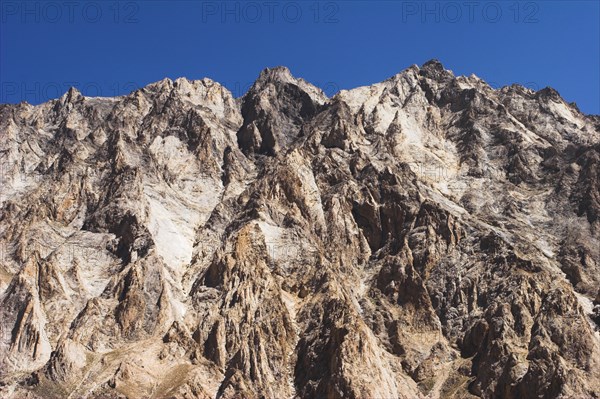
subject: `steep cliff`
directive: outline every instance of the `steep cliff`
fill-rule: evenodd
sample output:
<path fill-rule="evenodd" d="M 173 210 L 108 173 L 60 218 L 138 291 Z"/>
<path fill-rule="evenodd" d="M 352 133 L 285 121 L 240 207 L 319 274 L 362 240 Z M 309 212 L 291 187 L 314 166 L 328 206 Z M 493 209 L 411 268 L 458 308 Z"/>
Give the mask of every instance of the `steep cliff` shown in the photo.
<path fill-rule="evenodd" d="M 330 99 L 320 90 L 281 67 L 264 70 L 247 94 L 238 99 L 215 81 L 163 80 L 119 98 L 88 98 L 73 89 L 60 98 L 41 105 L 0 105 L 0 396 L 8 398 L 143 398 L 242 397 L 295 398 L 449 398 L 598 397 L 600 390 L 600 192 L 600 117 L 582 114 L 550 87 L 537 92 L 515 85 L 495 90 L 475 76 L 455 76 L 434 59 L 421 67 L 413 66 L 383 82 L 338 93 Z"/>

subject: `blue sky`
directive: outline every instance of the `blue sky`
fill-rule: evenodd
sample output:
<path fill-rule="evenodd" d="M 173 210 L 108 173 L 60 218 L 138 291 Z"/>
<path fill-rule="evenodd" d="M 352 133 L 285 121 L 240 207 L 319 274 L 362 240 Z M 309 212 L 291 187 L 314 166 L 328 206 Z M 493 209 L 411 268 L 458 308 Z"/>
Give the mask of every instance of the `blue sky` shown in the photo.
<path fill-rule="evenodd" d="M 537 90 L 551 85 L 568 101 L 575 101 L 583 112 L 600 114 L 600 1 L 349 1 L 224 1 L 178 0 L 18 1 L 0 0 L 0 102 L 41 102 L 60 95 L 74 84 L 86 95 L 108 95 L 123 94 L 164 77 L 211 78 L 224 84 L 236 95 L 242 95 L 263 68 L 279 65 L 289 66 L 293 74 L 321 86 L 328 93 L 381 81 L 413 64 L 421 64 L 434 57 L 457 74 L 476 74 L 497 87 L 517 82 Z"/>

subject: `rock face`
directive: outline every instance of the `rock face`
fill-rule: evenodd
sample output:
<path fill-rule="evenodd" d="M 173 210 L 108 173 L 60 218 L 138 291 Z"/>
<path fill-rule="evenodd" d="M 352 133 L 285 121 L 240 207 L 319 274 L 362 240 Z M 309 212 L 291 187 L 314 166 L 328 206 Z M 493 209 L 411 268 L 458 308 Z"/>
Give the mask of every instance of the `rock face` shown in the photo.
<path fill-rule="evenodd" d="M 265 70 L 244 98 L 235 99 L 227 89 L 210 80 L 166 79 L 119 98 L 87 98 L 72 89 L 61 98 L 39 105 L 0 105 L 0 398 L 234 398 L 518 398 L 599 397 L 600 388 L 600 117 L 582 114 L 550 88 L 535 92 L 516 85 L 495 90 L 475 76 L 456 77 L 435 60 L 420 67 L 413 66 L 383 82 L 338 93 L 331 98 L 282 67 Z"/>

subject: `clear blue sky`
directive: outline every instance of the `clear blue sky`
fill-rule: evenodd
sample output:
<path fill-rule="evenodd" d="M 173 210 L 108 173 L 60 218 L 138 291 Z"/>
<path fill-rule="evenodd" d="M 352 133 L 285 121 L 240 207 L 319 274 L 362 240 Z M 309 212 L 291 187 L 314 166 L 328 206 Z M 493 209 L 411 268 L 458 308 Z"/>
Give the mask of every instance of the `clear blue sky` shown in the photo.
<path fill-rule="evenodd" d="M 327 93 L 380 81 L 412 65 L 436 58 L 457 74 L 476 74 L 496 86 L 518 83 L 534 88 L 555 87 L 567 101 L 575 101 L 583 112 L 600 114 L 600 2 L 594 1 L 315 1 L 160 1 L 95 1 L 18 1 L 0 0 L 0 102 L 41 102 L 61 94 L 74 84 L 86 95 L 107 95 L 123 94 L 164 77 L 211 78 L 224 84 L 237 95 L 241 95 L 264 67 L 287 65 L 294 74 L 323 87 Z"/>

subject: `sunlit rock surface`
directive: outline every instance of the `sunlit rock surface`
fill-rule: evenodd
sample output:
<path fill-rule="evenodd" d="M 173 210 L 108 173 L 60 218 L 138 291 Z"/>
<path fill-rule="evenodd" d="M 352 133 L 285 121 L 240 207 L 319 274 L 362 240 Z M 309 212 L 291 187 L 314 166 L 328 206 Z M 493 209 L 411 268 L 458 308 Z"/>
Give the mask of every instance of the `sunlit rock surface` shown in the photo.
<path fill-rule="evenodd" d="M 88 98 L 73 89 L 60 98 L 41 105 L 0 105 L 0 398 L 261 398 L 461 398 L 598 397 L 600 390 L 600 134 L 600 117 L 582 114 L 550 87 L 536 92 L 517 85 L 495 90 L 475 76 L 457 77 L 434 60 L 420 67 L 413 66 L 381 83 L 341 92 L 329 98 L 320 90 L 281 67 L 264 70 L 245 97 L 236 100 L 228 90 L 212 80 L 166 79 L 119 98 Z"/>

